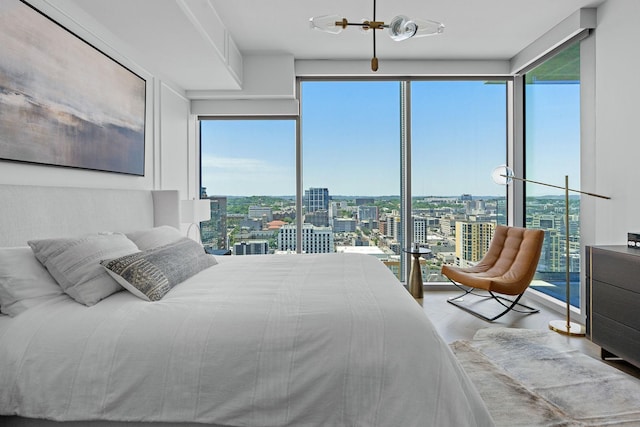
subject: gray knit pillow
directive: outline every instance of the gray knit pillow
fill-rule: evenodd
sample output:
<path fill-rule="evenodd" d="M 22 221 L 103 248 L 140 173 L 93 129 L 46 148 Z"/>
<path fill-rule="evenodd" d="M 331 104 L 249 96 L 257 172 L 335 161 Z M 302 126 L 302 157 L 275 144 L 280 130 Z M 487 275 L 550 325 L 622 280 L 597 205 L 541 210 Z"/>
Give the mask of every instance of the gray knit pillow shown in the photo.
<path fill-rule="evenodd" d="M 166 245 L 180 240 L 184 235 L 177 229 L 173 227 L 165 225 L 145 230 L 136 231 L 125 234 L 130 240 L 134 242 L 139 249 L 143 251 Z"/>
<path fill-rule="evenodd" d="M 203 247 L 191 239 L 184 237 L 174 243 L 114 259 L 102 261 L 101 264 L 116 281 L 136 296 L 147 301 L 157 301 L 166 295 L 173 287 L 199 272 L 217 263 L 214 257 L 205 253 Z"/>
<path fill-rule="evenodd" d="M 107 274 L 100 265 L 100 260 L 117 257 L 139 251 L 136 245 L 124 235 L 119 233 L 105 233 L 76 238 L 68 238 L 33 240 L 28 242 L 36 257 L 45 267 L 66 293 L 78 302 L 90 306 L 118 291 L 123 288 Z"/>

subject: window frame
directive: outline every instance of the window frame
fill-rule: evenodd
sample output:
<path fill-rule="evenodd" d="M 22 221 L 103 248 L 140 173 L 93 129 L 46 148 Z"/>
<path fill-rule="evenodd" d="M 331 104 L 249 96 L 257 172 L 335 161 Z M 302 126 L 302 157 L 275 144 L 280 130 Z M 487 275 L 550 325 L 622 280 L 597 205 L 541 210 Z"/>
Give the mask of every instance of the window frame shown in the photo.
<path fill-rule="evenodd" d="M 401 195 L 401 215 L 404 219 L 403 224 L 403 236 L 413 236 L 413 222 L 406 220 L 411 218 L 412 206 L 411 175 L 411 83 L 421 81 L 504 81 L 508 87 L 505 95 L 506 135 L 506 156 L 505 163 L 513 165 L 515 152 L 514 145 L 518 140 L 516 126 L 514 122 L 517 102 L 513 99 L 516 93 L 518 76 L 505 76 L 493 75 L 487 76 L 446 77 L 448 76 L 399 78 L 393 77 L 351 77 L 345 78 L 337 76 L 333 77 L 296 77 L 296 99 L 301 106 L 301 84 L 306 81 L 338 81 L 342 82 L 353 81 L 382 81 L 386 80 L 399 82 L 402 87 L 400 96 L 404 101 L 401 105 L 401 121 L 406 131 L 403 136 L 399 156 L 401 164 Z M 197 117 L 198 129 L 201 129 L 200 121 L 207 120 L 294 120 L 296 131 L 295 139 L 296 199 L 296 212 L 302 212 L 304 195 L 303 179 L 302 136 L 301 128 L 302 113 L 299 109 L 298 115 L 202 115 Z M 507 224 L 517 218 L 514 197 L 518 192 L 510 188 L 507 191 Z M 301 253 L 302 249 L 302 231 L 303 225 L 302 216 L 296 214 L 296 252 Z M 403 253 L 402 257 L 403 263 L 404 278 L 408 280 L 411 264 L 408 254 Z M 202 164 L 200 155 L 199 167 L 200 189 L 202 181 Z M 429 282 L 423 286 L 439 286 L 443 283 Z M 202 138 L 199 133 L 200 154 L 202 151 Z"/>
<path fill-rule="evenodd" d="M 298 200 L 299 186 L 297 177 L 302 173 L 298 168 L 300 164 L 299 159 L 301 157 L 300 142 L 300 116 L 299 115 L 231 115 L 221 115 L 203 114 L 196 117 L 197 128 L 198 158 L 198 197 L 202 199 L 202 121 L 264 121 L 268 120 L 281 121 L 293 121 L 295 129 L 295 147 L 296 169 L 296 212 L 300 212 L 302 202 Z M 297 231 L 297 248 L 301 248 L 301 225 Z M 298 219 L 296 215 L 296 224 L 298 223 Z"/>
<path fill-rule="evenodd" d="M 522 177 L 527 179 L 526 158 L 526 110 L 525 106 L 526 98 L 525 94 L 526 88 L 525 75 L 573 45 L 579 44 L 580 56 L 580 69 L 581 83 L 579 106 L 580 110 L 580 154 L 584 150 L 585 142 L 594 137 L 584 134 L 584 117 L 596 106 L 586 103 L 583 97 L 583 86 L 590 83 L 583 81 L 583 72 L 595 67 L 594 62 L 595 55 L 593 46 L 585 52 L 584 41 L 589 40 L 592 30 L 584 29 L 556 46 L 517 72 L 514 81 L 513 106 L 514 142 L 512 146 L 513 152 L 513 162 L 510 166 L 515 170 L 522 171 Z M 585 267 L 585 261 L 582 255 L 584 251 L 583 218 L 583 199 L 581 196 L 580 201 L 580 258 L 579 289 L 580 293 L 578 307 L 571 306 L 571 310 L 576 314 L 580 315 L 580 321 L 585 322 L 585 285 L 582 273 Z M 513 201 L 514 219 L 514 225 L 525 226 L 527 213 L 526 206 L 526 184 L 522 181 L 514 181 L 511 186 L 514 193 Z M 531 287 L 528 291 L 542 303 L 557 307 L 566 307 L 566 301 L 549 295 Z M 579 159 L 580 165 L 582 170 L 582 159 Z M 577 181 L 581 181 L 581 177 L 577 177 Z"/>

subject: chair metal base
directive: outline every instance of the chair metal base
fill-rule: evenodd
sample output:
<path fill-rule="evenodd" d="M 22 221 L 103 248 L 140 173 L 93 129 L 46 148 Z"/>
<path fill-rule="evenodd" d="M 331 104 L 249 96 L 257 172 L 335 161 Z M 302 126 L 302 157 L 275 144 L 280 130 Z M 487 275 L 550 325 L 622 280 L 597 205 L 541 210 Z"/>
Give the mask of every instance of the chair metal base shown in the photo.
<path fill-rule="evenodd" d="M 463 291 L 463 294 L 449 299 L 446 301 L 459 308 L 486 321 L 492 322 L 506 314 L 510 311 L 513 311 L 525 314 L 531 314 L 538 313 L 539 309 L 528 306 L 519 302 L 524 293 L 518 295 L 514 300 L 498 295 L 491 291 L 487 291 L 489 295 L 480 294 L 473 292 L 475 288 L 471 288 L 467 289 L 461 285 L 450 279 L 449 279 L 454 285 Z M 496 301 L 506 309 L 493 317 L 486 316 L 466 306 L 461 304 L 457 301 L 470 294 L 486 299 L 492 299 Z M 516 308 L 516 306 L 525 308 L 527 310 L 520 310 Z"/>

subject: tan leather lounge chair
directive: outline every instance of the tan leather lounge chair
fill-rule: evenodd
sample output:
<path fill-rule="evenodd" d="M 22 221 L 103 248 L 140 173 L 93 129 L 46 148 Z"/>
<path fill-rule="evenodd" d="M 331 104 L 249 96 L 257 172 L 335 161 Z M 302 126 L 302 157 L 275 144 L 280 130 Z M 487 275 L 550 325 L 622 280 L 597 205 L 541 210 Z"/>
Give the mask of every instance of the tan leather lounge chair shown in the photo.
<path fill-rule="evenodd" d="M 540 255 L 545 231 L 517 227 L 497 226 L 488 251 L 478 264 L 469 268 L 463 268 L 447 265 L 442 266 L 442 273 L 458 287 L 464 291 L 463 295 L 449 299 L 448 302 L 485 320 L 490 321 L 496 320 L 511 310 L 528 314 L 536 313 L 540 310 L 525 305 L 518 302 L 531 282 L 535 273 Z M 469 294 L 476 295 L 499 302 L 506 309 L 495 316 L 489 317 L 482 314 L 461 303 L 463 297 Z M 473 292 L 477 289 L 489 292 L 480 294 Z M 514 300 L 497 294 L 516 296 Z M 516 306 L 522 307 L 527 310 L 516 309 Z"/>

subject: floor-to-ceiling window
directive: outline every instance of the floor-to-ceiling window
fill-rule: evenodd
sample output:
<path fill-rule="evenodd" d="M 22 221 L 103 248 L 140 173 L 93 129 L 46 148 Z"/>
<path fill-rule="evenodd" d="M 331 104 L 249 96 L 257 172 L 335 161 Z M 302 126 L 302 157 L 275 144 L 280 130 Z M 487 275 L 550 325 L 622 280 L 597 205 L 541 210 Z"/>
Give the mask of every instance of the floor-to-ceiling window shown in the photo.
<path fill-rule="evenodd" d="M 579 188 L 580 176 L 580 43 L 576 42 L 525 74 L 525 168 L 526 178 L 562 187 L 565 185 L 565 176 L 569 177 L 570 187 Z M 580 197 L 576 192 L 569 195 L 569 223 L 565 219 L 565 199 L 563 190 L 541 185 L 527 183 L 525 190 L 525 226 L 545 230 L 545 239 L 541 257 L 533 288 L 562 301 L 566 301 L 565 273 L 566 269 L 566 247 L 568 243 L 570 254 L 571 304 L 579 307 L 580 235 Z M 565 239 L 566 227 L 569 227 L 569 243 Z"/>
<path fill-rule="evenodd" d="M 203 196 L 212 199 L 212 220 L 202 225 L 203 242 L 212 251 L 224 249 L 236 254 L 299 252 L 307 253 L 350 252 L 366 253 L 379 258 L 403 281 L 406 277 L 407 257 L 403 250 L 415 243 L 432 250 L 422 259 L 423 279 L 428 282 L 441 281 L 440 266 L 444 262 L 468 265 L 478 261 L 487 249 L 495 224 L 506 223 L 506 188 L 493 183 L 489 176 L 494 167 L 506 161 L 507 94 L 505 81 L 466 80 L 374 81 L 302 80 L 300 84 L 301 115 L 300 119 L 301 177 L 296 176 L 296 120 L 236 119 L 201 120 L 201 173 Z M 296 183 L 299 177 L 302 183 L 302 212 L 296 212 Z M 405 160 L 406 149 L 410 152 L 411 163 Z"/>
<path fill-rule="evenodd" d="M 276 252 L 279 228 L 295 222 L 296 166 L 295 158 L 296 142 L 296 120 L 290 119 L 245 118 L 241 119 L 200 119 L 201 173 L 201 198 L 211 199 L 211 220 L 201 223 L 201 237 L 206 250 L 212 253 L 231 253 L 237 255 L 263 254 Z"/>
<path fill-rule="evenodd" d="M 308 251 L 353 252 L 365 253 L 378 257 L 402 279 L 401 258 L 404 243 L 400 210 L 400 82 L 393 81 L 302 81 L 301 86 L 301 135 L 303 156 L 304 214 L 303 247 Z M 318 245 L 319 241 L 330 241 L 329 245 Z"/>
<path fill-rule="evenodd" d="M 403 249 L 415 243 L 432 250 L 421 261 L 424 281 L 435 282 L 445 280 L 439 273 L 442 263 L 469 265 L 476 262 L 484 255 L 496 224 L 506 224 L 506 187 L 497 186 L 489 177 L 493 168 L 506 162 L 507 91 L 505 81 L 465 80 L 428 80 L 407 82 L 333 81 L 303 81 L 301 93 L 302 140 L 304 153 L 305 221 L 307 227 L 329 227 L 333 232 L 335 250 L 367 252 L 382 259 L 400 278 L 404 280 Z M 411 151 L 410 193 L 403 187 L 401 154 L 403 141 L 407 141 Z M 403 216 L 403 196 L 411 198 L 410 212 Z M 326 205 L 311 204 L 319 194 L 328 195 Z M 409 132 L 405 131 L 401 111 L 408 115 Z M 464 228 L 466 235 L 456 231 L 456 227 Z M 410 227 L 405 227 L 403 220 L 411 221 Z M 411 236 L 403 236 L 404 230 L 410 230 Z"/>
<path fill-rule="evenodd" d="M 486 252 L 496 224 L 506 224 L 506 198 L 505 187 L 496 185 L 490 178 L 491 171 L 497 166 L 505 163 L 507 146 L 506 136 L 507 116 L 506 111 L 507 93 L 505 81 L 465 80 L 433 80 L 411 82 L 412 148 L 412 219 L 414 223 L 414 241 L 427 244 L 433 253 L 425 261 L 425 281 L 446 281 L 440 274 L 441 264 L 448 263 L 465 267 L 476 264 Z"/>

